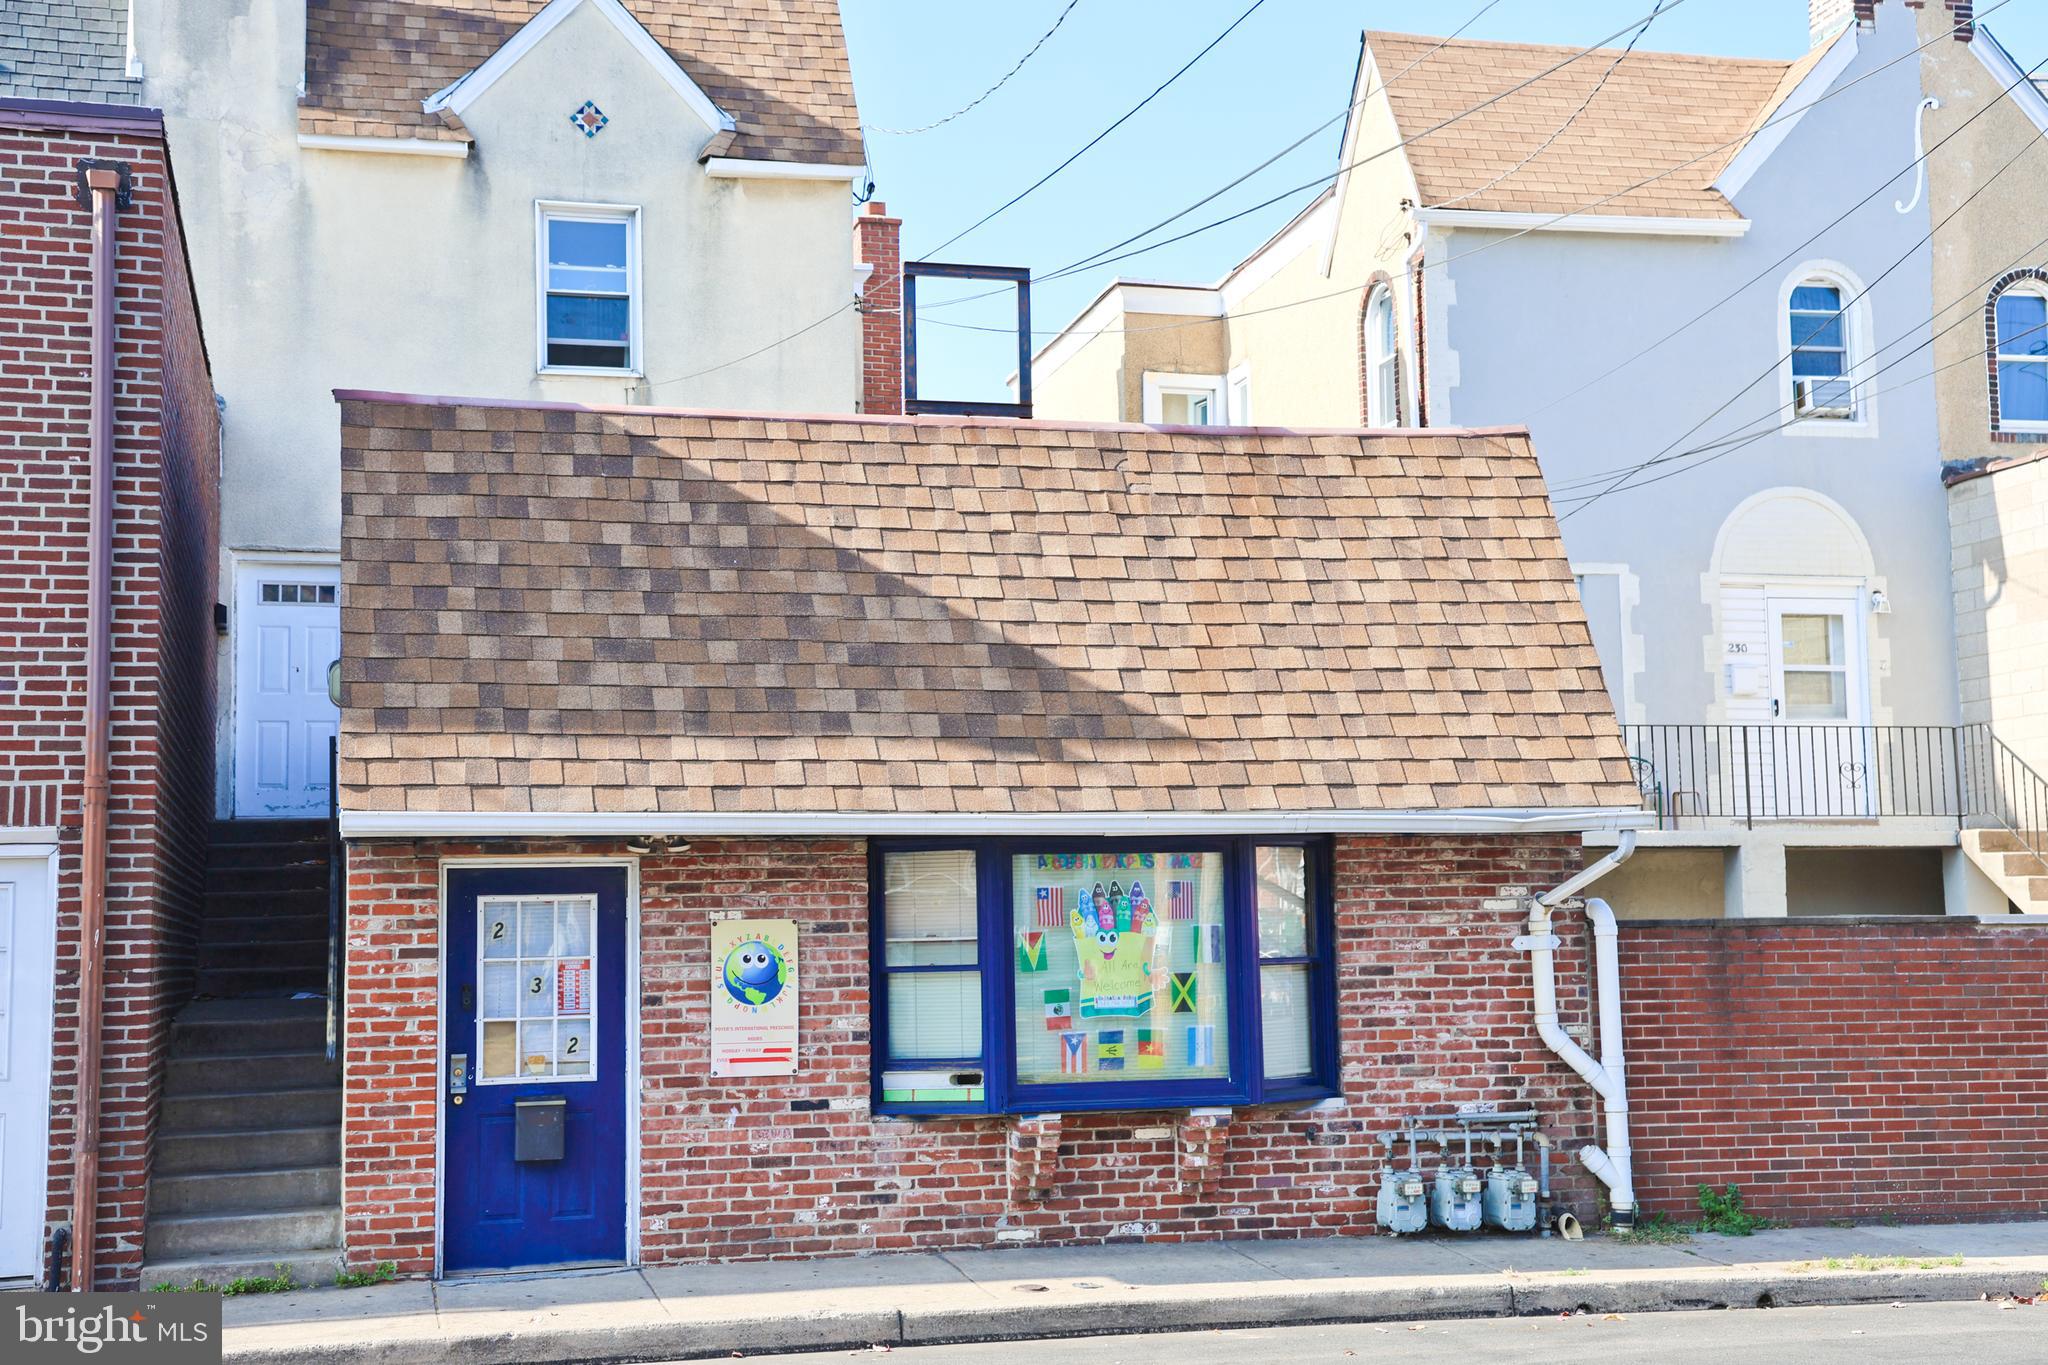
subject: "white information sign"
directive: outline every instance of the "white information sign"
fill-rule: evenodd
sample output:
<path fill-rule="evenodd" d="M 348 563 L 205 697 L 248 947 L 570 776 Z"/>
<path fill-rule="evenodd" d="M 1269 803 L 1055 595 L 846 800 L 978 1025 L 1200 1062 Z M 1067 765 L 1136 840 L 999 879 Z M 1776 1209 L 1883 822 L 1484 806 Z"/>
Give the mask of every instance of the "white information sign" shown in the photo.
<path fill-rule="evenodd" d="M 713 1076 L 793 1075 L 797 1068 L 799 970 L 797 924 L 787 920 L 723 920 L 711 923 L 711 1047 Z"/>

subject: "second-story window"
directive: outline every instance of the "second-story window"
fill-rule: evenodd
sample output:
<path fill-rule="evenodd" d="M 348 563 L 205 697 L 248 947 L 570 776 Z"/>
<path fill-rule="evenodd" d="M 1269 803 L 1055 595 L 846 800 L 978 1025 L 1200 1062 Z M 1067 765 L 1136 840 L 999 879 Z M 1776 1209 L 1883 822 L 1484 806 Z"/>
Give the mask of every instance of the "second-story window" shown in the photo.
<path fill-rule="evenodd" d="M 2048 289 L 2033 281 L 2001 293 L 1995 304 L 1997 352 L 1997 417 L 2002 430 L 2048 431 Z"/>
<path fill-rule="evenodd" d="M 1374 291 L 1367 305 L 1364 323 L 1365 341 L 1366 425 L 1370 427 L 1391 427 L 1399 425 L 1397 406 L 1398 354 L 1391 290 L 1383 286 Z"/>
<path fill-rule="evenodd" d="M 541 366 L 544 370 L 631 372 L 638 370 L 638 211 L 627 208 L 560 205 L 542 205 L 538 222 L 541 253 Z"/>
<path fill-rule="evenodd" d="M 1856 415 L 1848 339 L 1850 315 L 1845 306 L 1842 287 L 1825 279 L 1811 279 L 1792 288 L 1789 309 L 1789 335 L 1795 418 L 1853 419 Z"/>

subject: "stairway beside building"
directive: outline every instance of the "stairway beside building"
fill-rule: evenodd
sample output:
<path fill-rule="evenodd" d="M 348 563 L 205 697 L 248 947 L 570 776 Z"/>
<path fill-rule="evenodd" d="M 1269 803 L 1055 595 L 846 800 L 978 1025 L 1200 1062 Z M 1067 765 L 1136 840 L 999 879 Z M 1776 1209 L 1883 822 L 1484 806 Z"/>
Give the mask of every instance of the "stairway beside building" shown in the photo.
<path fill-rule="evenodd" d="M 2048 914 L 2048 863 L 2027 848 L 2030 841 L 2036 847 L 2048 848 L 2048 839 L 2037 833 L 2026 839 L 2011 830 L 1994 828 L 1965 829 L 1960 837 L 1966 854 L 2005 895 L 2017 911 L 2028 914 Z"/>
<path fill-rule="evenodd" d="M 326 1058 L 327 826 L 316 821 L 219 821 L 211 839 L 196 998 L 174 1021 L 151 1184 L 142 1284 L 224 1282 L 240 1276 L 273 1275 L 281 1264 L 303 1285 L 330 1282 L 340 1265 L 340 1069 Z"/>

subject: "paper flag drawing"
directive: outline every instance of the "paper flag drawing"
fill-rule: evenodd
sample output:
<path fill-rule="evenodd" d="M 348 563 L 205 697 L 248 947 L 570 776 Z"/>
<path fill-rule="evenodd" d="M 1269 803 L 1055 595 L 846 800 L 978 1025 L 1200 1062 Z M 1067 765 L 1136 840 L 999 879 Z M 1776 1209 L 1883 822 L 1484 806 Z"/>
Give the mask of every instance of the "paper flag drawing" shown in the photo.
<path fill-rule="evenodd" d="M 1214 1066 L 1215 1061 L 1215 1041 L 1213 1025 L 1192 1025 L 1187 1028 L 1188 1056 L 1188 1065 L 1198 1067 Z"/>
<path fill-rule="evenodd" d="M 1048 1030 L 1060 1030 L 1072 1028 L 1072 1005 L 1069 991 L 1065 989 L 1043 991 L 1046 1022 Z"/>
<path fill-rule="evenodd" d="M 1070 1031 L 1062 1035 L 1061 1074 L 1083 1074 L 1087 1071 L 1088 1049 L 1088 1035 L 1082 1032 Z"/>
<path fill-rule="evenodd" d="M 1174 1013 L 1195 1013 L 1197 1001 L 1197 978 L 1194 972 L 1175 972 L 1171 978 L 1171 1008 Z"/>
<path fill-rule="evenodd" d="M 1196 961 L 1200 963 L 1220 963 L 1223 958 L 1223 926 L 1219 924 L 1202 924 L 1195 927 L 1195 943 Z"/>
<path fill-rule="evenodd" d="M 1196 916 L 1196 884 L 1188 881 L 1171 881 L 1169 885 L 1169 905 L 1168 918 L 1175 920 L 1193 920 Z"/>
<path fill-rule="evenodd" d="M 1097 1071 L 1120 1071 L 1124 1069 L 1126 1050 L 1125 1034 L 1123 1030 L 1106 1030 L 1096 1036 Z"/>
<path fill-rule="evenodd" d="M 1020 973 L 1032 973 L 1043 972 L 1048 969 L 1048 959 L 1045 935 L 1042 931 L 1023 931 L 1018 934 L 1017 969 Z"/>
<path fill-rule="evenodd" d="M 1137 1064 L 1140 1069 L 1158 1069 L 1164 1065 L 1165 1055 L 1163 1031 L 1149 1028 L 1137 1029 L 1136 1048 Z"/>
<path fill-rule="evenodd" d="M 1035 923 L 1042 928 L 1058 928 L 1066 923 L 1065 894 L 1061 887 L 1041 887 L 1036 890 L 1036 914 Z"/>

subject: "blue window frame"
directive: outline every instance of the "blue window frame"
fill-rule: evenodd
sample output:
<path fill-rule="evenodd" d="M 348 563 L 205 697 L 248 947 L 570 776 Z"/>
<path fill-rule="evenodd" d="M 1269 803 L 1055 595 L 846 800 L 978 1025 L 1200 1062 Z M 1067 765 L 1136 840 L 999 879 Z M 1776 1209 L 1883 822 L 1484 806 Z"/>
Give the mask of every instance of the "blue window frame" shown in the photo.
<path fill-rule="evenodd" d="M 1338 1048 L 1329 841 L 1251 836 L 1203 840 L 877 840 L 870 847 L 872 989 L 871 1080 L 876 1111 L 905 1115 L 1157 1108 L 1309 1101 L 1336 1094 Z"/>

